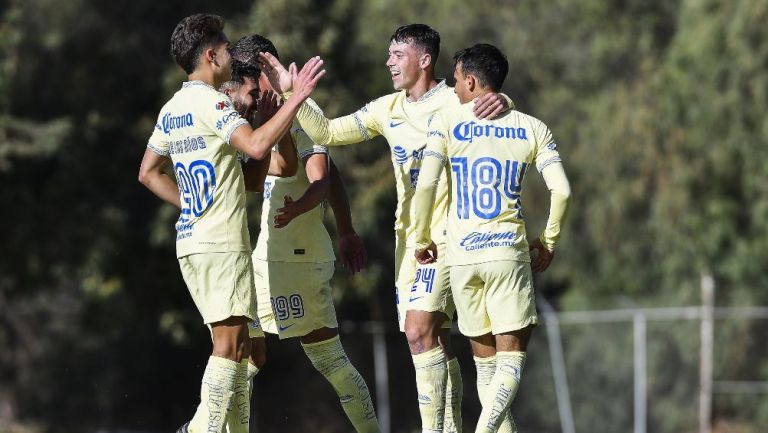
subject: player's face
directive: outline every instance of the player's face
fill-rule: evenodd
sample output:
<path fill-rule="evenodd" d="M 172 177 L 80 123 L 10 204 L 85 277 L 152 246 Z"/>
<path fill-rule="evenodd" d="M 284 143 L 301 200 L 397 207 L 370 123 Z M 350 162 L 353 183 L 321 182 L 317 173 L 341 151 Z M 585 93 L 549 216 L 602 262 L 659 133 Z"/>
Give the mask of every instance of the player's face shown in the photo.
<path fill-rule="evenodd" d="M 462 73 L 461 69 L 461 65 L 460 63 L 455 66 L 454 72 L 454 78 L 456 82 L 454 90 L 458 97 L 461 103 L 465 103 L 470 101 L 473 99 L 470 91 L 468 87 L 467 76 Z"/>
<path fill-rule="evenodd" d="M 244 82 L 235 93 L 229 94 L 235 108 L 242 116 L 247 118 L 255 107 L 255 103 L 259 95 L 259 85 L 257 81 L 248 77 L 244 77 Z"/>
<path fill-rule="evenodd" d="M 229 42 L 226 36 L 224 41 L 215 46 L 214 51 L 213 65 L 214 67 L 214 75 L 217 81 L 217 85 L 230 79 L 231 75 L 231 61 L 230 54 L 228 50 Z"/>
<path fill-rule="evenodd" d="M 416 83 L 421 75 L 424 71 L 420 66 L 420 59 L 423 54 L 411 44 L 392 41 L 389 48 L 389 56 L 386 64 L 389 69 L 395 90 L 408 90 Z"/>

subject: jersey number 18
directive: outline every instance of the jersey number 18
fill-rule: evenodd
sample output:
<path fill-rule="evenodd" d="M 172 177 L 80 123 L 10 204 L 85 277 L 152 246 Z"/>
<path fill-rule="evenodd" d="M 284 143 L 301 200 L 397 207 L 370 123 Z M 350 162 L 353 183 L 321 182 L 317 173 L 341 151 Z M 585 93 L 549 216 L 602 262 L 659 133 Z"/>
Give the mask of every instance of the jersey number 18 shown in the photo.
<path fill-rule="evenodd" d="M 500 215 L 502 204 L 502 192 L 508 199 L 517 201 L 517 208 L 520 212 L 520 195 L 524 176 L 529 163 L 508 160 L 500 161 L 491 157 L 482 157 L 470 162 L 467 157 L 452 157 L 450 161 L 454 180 L 454 198 L 459 219 L 469 219 L 471 210 L 474 215 L 483 219 L 492 219 Z"/>

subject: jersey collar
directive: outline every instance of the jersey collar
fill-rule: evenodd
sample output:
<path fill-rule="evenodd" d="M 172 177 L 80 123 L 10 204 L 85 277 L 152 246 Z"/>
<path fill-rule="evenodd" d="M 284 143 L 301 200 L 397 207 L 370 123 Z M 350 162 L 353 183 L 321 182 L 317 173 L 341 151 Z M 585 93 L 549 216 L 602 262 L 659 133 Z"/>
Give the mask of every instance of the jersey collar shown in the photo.
<path fill-rule="evenodd" d="M 200 80 L 195 80 L 193 81 L 187 81 L 183 82 L 182 87 L 182 88 L 186 88 L 196 86 L 202 86 L 207 87 L 213 90 L 215 90 L 212 86 Z"/>
<path fill-rule="evenodd" d="M 437 85 L 428 91 L 418 99 L 417 100 L 412 102 L 413 103 L 419 103 L 424 101 L 438 92 L 442 90 L 447 87 L 447 85 L 445 79 L 440 80 Z"/>

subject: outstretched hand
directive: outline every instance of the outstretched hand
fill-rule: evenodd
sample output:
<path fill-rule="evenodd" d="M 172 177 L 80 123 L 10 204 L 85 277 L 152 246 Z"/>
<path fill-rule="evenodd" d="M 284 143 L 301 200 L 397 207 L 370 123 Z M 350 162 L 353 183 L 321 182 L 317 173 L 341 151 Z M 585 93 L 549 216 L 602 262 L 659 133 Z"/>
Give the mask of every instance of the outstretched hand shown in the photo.
<path fill-rule="evenodd" d="M 540 240 L 537 238 L 530 242 L 529 247 L 529 251 L 537 250 L 537 255 L 533 259 L 531 263 L 531 268 L 533 272 L 542 272 L 546 270 L 550 264 L 554 256 L 554 252 L 547 249 L 543 245 Z"/>
<path fill-rule="evenodd" d="M 422 250 L 416 250 L 414 255 L 418 263 L 423 265 L 428 264 L 435 263 L 438 258 L 438 254 L 436 245 L 432 242 L 428 247 Z"/>
<path fill-rule="evenodd" d="M 322 69 L 323 61 L 318 55 L 309 59 L 297 74 L 295 70 L 291 73 L 293 85 L 293 96 L 303 101 L 304 99 L 308 98 L 317 85 L 318 81 L 325 75 L 326 71 Z"/>
<path fill-rule="evenodd" d="M 275 228 L 281 228 L 286 227 L 291 221 L 303 213 L 299 208 L 299 206 L 293 200 L 290 196 L 286 195 L 284 198 L 284 206 L 278 209 L 276 214 L 274 218 Z"/>
<path fill-rule="evenodd" d="M 339 246 L 339 250 L 343 263 L 353 274 L 361 271 L 367 264 L 367 252 L 363 243 L 359 236 L 355 232 L 351 232 L 344 235 L 340 235 L 338 240 Z"/>
<path fill-rule="evenodd" d="M 492 119 L 509 109 L 507 100 L 498 93 L 489 93 L 475 99 L 474 112 L 475 116 L 479 119 L 483 119 L 488 118 Z"/>
<path fill-rule="evenodd" d="M 271 85 L 275 91 L 281 94 L 292 90 L 293 82 L 293 76 L 296 75 L 296 64 L 292 62 L 287 70 L 281 62 L 270 53 L 260 52 L 259 55 L 259 66 L 267 77 Z"/>

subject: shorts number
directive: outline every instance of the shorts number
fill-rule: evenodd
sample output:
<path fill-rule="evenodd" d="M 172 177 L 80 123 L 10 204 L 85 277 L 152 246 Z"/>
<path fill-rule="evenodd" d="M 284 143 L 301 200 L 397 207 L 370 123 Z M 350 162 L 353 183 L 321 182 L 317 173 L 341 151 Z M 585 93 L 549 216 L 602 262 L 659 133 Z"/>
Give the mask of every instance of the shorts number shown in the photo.
<path fill-rule="evenodd" d="M 274 315 L 279 320 L 285 320 L 291 317 L 298 318 L 305 316 L 305 312 L 302 299 L 300 295 L 295 294 L 287 297 L 285 296 L 272 297 L 271 302 Z"/>
<path fill-rule="evenodd" d="M 422 285 L 424 290 L 423 289 L 423 293 L 432 293 L 433 289 L 434 282 L 436 270 L 435 268 L 417 268 L 414 280 L 414 283 L 411 289 L 411 294 L 416 294 L 419 290 L 419 286 Z"/>
<path fill-rule="evenodd" d="M 468 219 L 470 215 L 470 207 L 474 215 L 482 219 L 493 219 L 499 215 L 502 207 L 502 191 L 507 198 L 516 201 L 516 208 L 521 214 L 520 194 L 523 180 L 528 163 L 507 160 L 503 162 L 491 157 L 482 157 L 472 161 L 471 168 L 467 157 L 452 157 L 451 162 L 451 168 L 455 178 L 454 198 L 456 202 L 458 219 Z"/>

